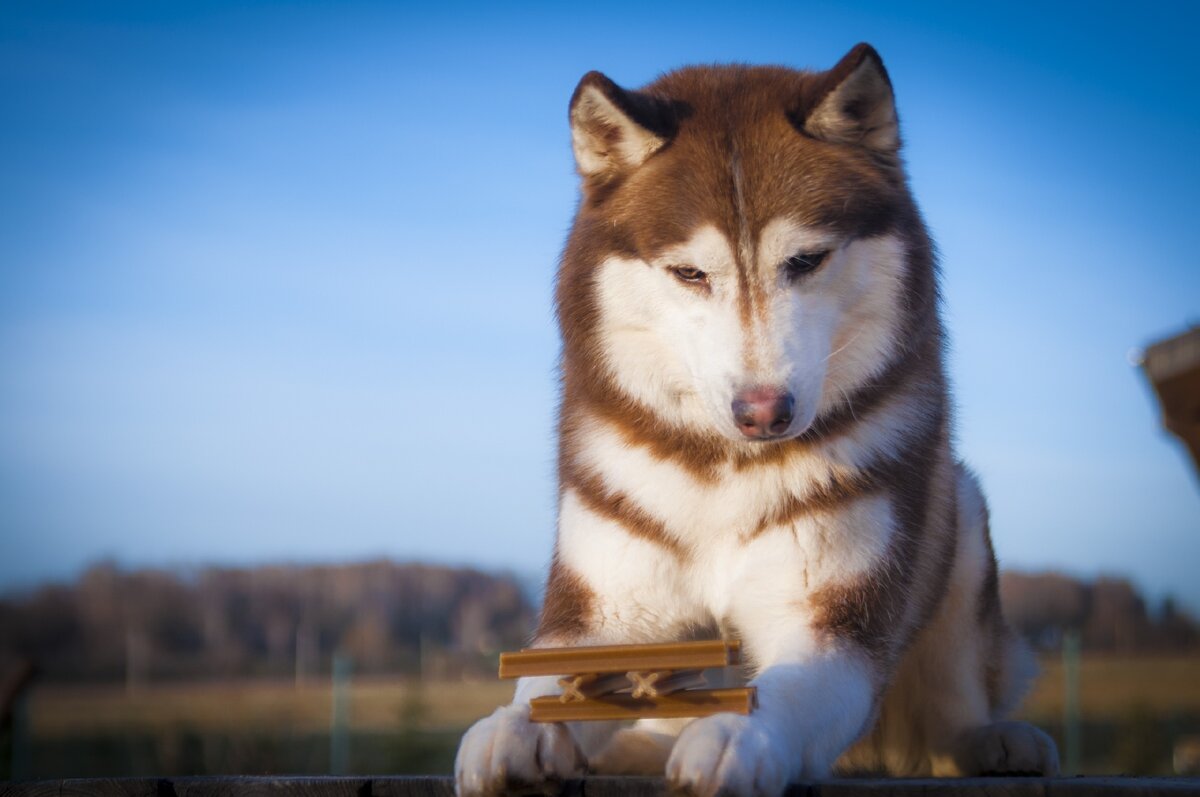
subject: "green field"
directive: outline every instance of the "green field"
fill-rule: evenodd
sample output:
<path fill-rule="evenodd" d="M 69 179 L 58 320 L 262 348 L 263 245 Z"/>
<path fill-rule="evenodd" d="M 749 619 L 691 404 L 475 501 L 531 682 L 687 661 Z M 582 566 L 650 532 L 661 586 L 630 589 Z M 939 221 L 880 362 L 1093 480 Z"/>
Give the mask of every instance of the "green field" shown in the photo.
<path fill-rule="evenodd" d="M 28 704 L 25 737 L 18 745 L 13 774 L 29 777 L 214 774 L 328 773 L 331 693 L 328 682 L 297 686 L 290 682 L 247 681 L 149 685 L 131 693 L 114 686 L 45 686 L 35 689 Z M 1200 656 L 1164 658 L 1085 657 L 1081 671 L 1084 772 L 1169 773 L 1171 745 L 1183 735 L 1200 733 Z M 471 722 L 510 698 L 511 684 L 496 681 L 423 683 L 403 680 L 359 679 L 351 686 L 348 719 L 351 746 L 348 770 L 366 775 L 449 771 L 458 736 Z M 1057 660 L 1046 660 L 1041 678 L 1019 712 L 1062 738 L 1063 676 Z"/>
<path fill-rule="evenodd" d="M 1084 716 L 1090 719 L 1118 720 L 1136 710 L 1148 710 L 1162 715 L 1177 712 L 1200 714 L 1200 655 L 1187 656 L 1147 657 L 1091 656 L 1082 659 L 1080 677 L 1080 698 Z M 1060 719 L 1064 709 L 1064 676 L 1061 661 L 1055 657 L 1041 661 L 1041 674 L 1021 708 L 1023 715 L 1035 720 Z"/>
<path fill-rule="evenodd" d="M 50 738 L 81 733 L 118 732 L 132 729 L 157 732 L 184 727 L 200 732 L 284 730 L 297 733 L 328 732 L 330 723 L 331 691 L 328 681 L 297 686 L 291 682 L 251 681 L 150 685 L 131 693 L 120 687 L 48 687 L 36 691 L 30 705 L 31 727 L 35 738 Z M 356 679 L 350 690 L 349 722 L 354 731 L 390 732 L 404 724 L 419 730 L 461 729 L 511 698 L 513 683 L 500 681 L 431 682 L 374 679 Z"/>

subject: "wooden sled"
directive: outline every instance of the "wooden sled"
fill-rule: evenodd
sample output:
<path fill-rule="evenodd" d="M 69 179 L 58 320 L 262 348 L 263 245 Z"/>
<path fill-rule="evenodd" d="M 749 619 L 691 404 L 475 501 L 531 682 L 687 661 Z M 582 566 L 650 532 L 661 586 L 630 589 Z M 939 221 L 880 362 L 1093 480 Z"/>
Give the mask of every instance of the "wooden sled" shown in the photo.
<path fill-rule="evenodd" d="M 740 642 L 714 640 L 710 641 L 633 645 L 529 649 L 500 654 L 499 677 L 557 676 L 562 695 L 536 698 L 530 701 L 532 721 L 541 722 L 697 717 L 726 712 L 749 714 L 756 706 L 756 690 L 752 687 L 706 689 L 702 670 L 740 664 Z"/>

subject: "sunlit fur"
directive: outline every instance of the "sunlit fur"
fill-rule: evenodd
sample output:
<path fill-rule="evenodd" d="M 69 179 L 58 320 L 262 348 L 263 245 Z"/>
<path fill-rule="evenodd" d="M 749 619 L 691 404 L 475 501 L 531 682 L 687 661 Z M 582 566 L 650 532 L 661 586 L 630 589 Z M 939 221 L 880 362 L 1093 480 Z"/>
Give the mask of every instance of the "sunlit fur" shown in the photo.
<path fill-rule="evenodd" d="M 537 725 L 528 720 L 528 699 L 559 692 L 554 678 L 522 679 L 512 703 L 472 726 L 461 743 L 455 769 L 459 797 L 476 797 L 545 783 L 584 772 L 658 774 L 695 796 L 777 797 L 791 781 L 847 770 L 947 776 L 1057 769 L 1050 738 L 1028 724 L 1003 721 L 1028 680 L 1028 656 L 1003 621 L 984 499 L 974 478 L 954 457 L 933 248 L 903 174 L 891 85 L 877 53 L 860 44 L 829 72 L 808 73 L 773 67 L 694 67 L 667 74 L 641 91 L 626 91 L 598 72 L 584 76 L 571 104 L 572 139 L 583 195 L 559 271 L 556 299 L 563 340 L 558 532 L 535 646 L 654 642 L 716 635 L 740 638 L 759 705 L 749 716 L 727 714 L 685 721 Z M 747 439 L 733 414 L 734 397 L 753 388 L 794 397 L 790 425 L 771 440 Z M 828 252 L 818 266 L 800 275 L 784 267 L 790 257 Z"/>
<path fill-rule="evenodd" d="M 743 317 L 744 292 L 740 290 L 731 243 L 712 226 L 702 227 L 688 240 L 663 252 L 652 262 L 613 257 L 602 264 L 597 278 L 604 360 L 616 384 L 667 420 L 678 425 L 705 428 L 739 443 L 744 441 L 729 410 L 736 391 L 757 384 L 789 390 L 796 399 L 798 409 L 785 437 L 803 433 L 816 416 L 870 378 L 893 353 L 900 313 L 895 300 L 901 289 L 905 265 L 903 243 L 893 235 L 844 241 L 836 233 L 803 227 L 784 216 L 770 221 L 761 234 L 753 262 L 765 299 L 748 320 Z M 792 285 L 780 266 L 796 252 L 827 251 L 831 251 L 820 269 Z M 705 285 L 684 285 L 670 271 L 677 264 L 689 264 L 707 273 Z"/>

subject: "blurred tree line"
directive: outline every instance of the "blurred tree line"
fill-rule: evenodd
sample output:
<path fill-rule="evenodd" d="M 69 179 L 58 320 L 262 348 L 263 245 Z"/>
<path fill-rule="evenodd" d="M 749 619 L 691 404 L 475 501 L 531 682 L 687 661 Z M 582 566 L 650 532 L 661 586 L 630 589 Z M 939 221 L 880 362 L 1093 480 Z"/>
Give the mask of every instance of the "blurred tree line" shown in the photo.
<path fill-rule="evenodd" d="M 1146 601 L 1130 582 L 1122 578 L 1102 577 L 1092 581 L 1084 581 L 1059 573 L 1027 573 L 1007 571 L 1001 574 L 1000 583 L 1001 600 L 1009 623 L 1041 649 L 1057 648 L 1065 629 L 1079 630 L 1084 651 L 1130 653 L 1173 653 L 1189 651 L 1200 647 L 1200 631 L 1195 620 L 1182 610 L 1168 596 L 1153 612 L 1148 609 Z"/>
<path fill-rule="evenodd" d="M 496 652 L 525 644 L 536 612 L 515 578 L 472 570 L 379 561 L 336 566 L 269 566 L 243 569 L 207 568 L 191 572 L 156 570 L 123 571 L 108 563 L 89 568 L 74 585 L 55 585 L 0 600 L 0 657 L 33 660 L 44 676 L 54 680 L 126 680 L 132 688 L 148 679 L 273 675 L 304 678 L 328 672 L 333 652 L 353 657 L 355 671 L 418 674 L 443 678 L 468 672 L 493 673 Z"/>
<path fill-rule="evenodd" d="M 73 585 L 55 585 L 0 600 L 0 660 L 31 659 L 50 680 L 126 680 L 131 688 L 149 679 L 260 676 L 308 677 L 328 672 L 333 652 L 352 656 L 356 672 L 454 677 L 466 674 L 492 675 L 497 651 L 523 646 L 533 627 L 537 611 L 514 577 L 463 569 L 379 561 L 339 566 L 271 566 L 241 569 L 207 568 L 189 572 L 157 570 L 123 571 L 108 563 L 92 567 Z M 1042 649 L 1056 647 L 1063 629 L 1079 629 L 1085 650 L 1129 653 L 1186 651 L 1200 647 L 1198 624 L 1167 600 L 1153 613 L 1129 581 L 1111 578 L 1083 581 L 1060 574 L 1005 572 L 1001 578 L 1001 595 L 1010 623 Z"/>

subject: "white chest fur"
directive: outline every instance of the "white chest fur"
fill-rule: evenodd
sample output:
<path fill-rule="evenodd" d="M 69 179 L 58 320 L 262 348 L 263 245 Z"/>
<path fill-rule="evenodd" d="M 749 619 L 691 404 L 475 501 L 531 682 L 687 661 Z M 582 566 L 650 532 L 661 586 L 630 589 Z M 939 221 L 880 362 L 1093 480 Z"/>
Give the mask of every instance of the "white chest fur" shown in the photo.
<path fill-rule="evenodd" d="M 783 462 L 738 469 L 730 465 L 714 478 L 703 478 L 679 464 L 657 458 L 645 448 L 629 445 L 616 431 L 595 422 L 583 435 L 579 465 L 603 481 L 609 500 L 625 502 L 653 520 L 663 540 L 635 533 L 620 518 L 591 507 L 570 485 L 564 489 L 560 510 L 559 554 L 565 564 L 582 577 L 596 594 L 602 637 L 632 641 L 658 639 L 687 627 L 755 622 L 783 613 L 793 616 L 807 614 L 807 597 L 823 586 L 848 582 L 876 565 L 885 554 L 895 528 L 890 495 L 880 490 L 833 507 L 802 513 L 775 523 L 763 521 L 790 498 L 807 496 L 849 467 L 829 455 L 838 451 L 802 453 Z"/>

